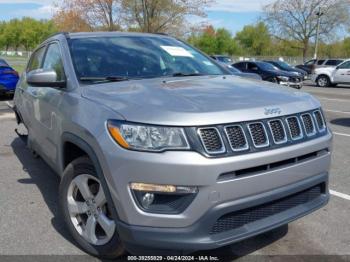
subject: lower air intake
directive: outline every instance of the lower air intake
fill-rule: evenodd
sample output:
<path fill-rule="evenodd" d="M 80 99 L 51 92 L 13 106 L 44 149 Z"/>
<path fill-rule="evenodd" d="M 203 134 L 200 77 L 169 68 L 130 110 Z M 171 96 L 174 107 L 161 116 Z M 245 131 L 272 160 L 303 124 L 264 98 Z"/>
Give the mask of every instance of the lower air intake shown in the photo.
<path fill-rule="evenodd" d="M 283 198 L 269 203 L 254 207 L 226 214 L 218 219 L 211 229 L 210 234 L 218 234 L 227 231 L 239 228 L 262 219 L 264 219 L 282 212 L 287 210 L 307 203 L 319 197 L 323 192 L 324 184 L 319 185 L 295 194 Z"/>

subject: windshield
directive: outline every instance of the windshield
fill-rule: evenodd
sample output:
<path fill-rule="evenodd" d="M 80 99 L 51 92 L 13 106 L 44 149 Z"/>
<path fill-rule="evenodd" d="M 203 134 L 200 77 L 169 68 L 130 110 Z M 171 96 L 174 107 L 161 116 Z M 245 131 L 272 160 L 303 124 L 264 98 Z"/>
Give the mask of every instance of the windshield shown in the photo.
<path fill-rule="evenodd" d="M 256 62 L 256 63 L 261 69 L 266 70 L 280 70 L 277 67 L 269 63 L 263 62 Z"/>
<path fill-rule="evenodd" d="M 293 69 L 291 66 L 284 62 L 280 61 L 279 61 L 275 63 L 279 66 L 278 67 L 284 70 L 288 70 Z"/>
<path fill-rule="evenodd" d="M 87 79 L 93 81 L 94 78 L 101 78 L 136 79 L 170 76 L 205 75 L 220 75 L 224 74 L 223 70 L 212 62 L 206 57 L 189 46 L 178 40 L 167 37 L 137 36 L 117 36 L 115 37 L 102 37 L 80 38 L 70 40 L 70 49 L 77 76 L 80 80 Z"/>

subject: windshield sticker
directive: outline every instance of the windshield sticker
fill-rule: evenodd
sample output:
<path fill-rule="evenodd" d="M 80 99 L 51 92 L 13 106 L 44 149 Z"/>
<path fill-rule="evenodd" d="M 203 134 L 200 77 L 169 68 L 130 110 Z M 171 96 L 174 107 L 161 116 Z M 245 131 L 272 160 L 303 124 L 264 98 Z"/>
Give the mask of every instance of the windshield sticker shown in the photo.
<path fill-rule="evenodd" d="M 193 58 L 193 55 L 188 51 L 182 47 L 176 46 L 159 46 L 165 51 L 172 56 L 177 57 L 189 57 Z"/>

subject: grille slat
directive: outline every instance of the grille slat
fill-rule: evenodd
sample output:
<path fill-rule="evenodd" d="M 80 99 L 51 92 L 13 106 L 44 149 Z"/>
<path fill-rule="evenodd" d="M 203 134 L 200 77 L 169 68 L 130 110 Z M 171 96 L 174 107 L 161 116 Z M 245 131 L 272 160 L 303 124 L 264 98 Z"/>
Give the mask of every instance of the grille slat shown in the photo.
<path fill-rule="evenodd" d="M 225 152 L 225 148 L 220 134 L 218 129 L 213 127 L 214 128 L 202 128 L 198 129 L 198 133 L 199 133 L 202 143 L 207 153 L 212 154 L 217 154 Z"/>
<path fill-rule="evenodd" d="M 300 117 L 302 117 L 302 121 L 305 129 L 305 131 L 308 136 L 315 135 L 316 133 L 316 131 L 314 123 L 312 118 L 310 114 L 304 114 Z"/>
<path fill-rule="evenodd" d="M 316 120 L 317 126 L 319 131 L 322 131 L 320 132 L 324 131 L 326 127 L 325 124 L 323 117 L 320 111 L 318 110 L 314 112 L 314 116 Z"/>
<path fill-rule="evenodd" d="M 249 148 L 248 144 L 244 131 L 240 125 L 235 125 L 233 126 L 229 126 L 225 127 L 225 132 L 230 144 L 232 150 L 235 151 L 239 151 L 246 150 Z"/>
<path fill-rule="evenodd" d="M 269 142 L 266 130 L 264 125 L 260 122 L 258 122 L 254 123 L 248 124 L 248 128 L 255 147 L 258 148 L 265 147 L 269 146 Z"/>
<path fill-rule="evenodd" d="M 295 194 L 265 204 L 226 214 L 218 219 L 210 230 L 210 234 L 217 234 L 231 230 L 237 229 L 242 227 L 246 225 L 272 216 L 295 207 L 305 204 L 321 196 L 323 192 L 324 184 L 319 185 Z"/>
<path fill-rule="evenodd" d="M 290 135 L 293 140 L 297 140 L 302 138 L 303 136 L 300 124 L 298 118 L 295 116 L 291 116 L 293 117 L 289 117 L 285 120 L 287 120 L 288 126 L 290 133 Z"/>
<path fill-rule="evenodd" d="M 287 142 L 287 138 L 286 134 L 282 121 L 278 119 L 274 120 L 269 121 L 269 125 L 271 133 L 273 137 L 273 139 L 276 144 L 280 144 L 285 143 Z"/>

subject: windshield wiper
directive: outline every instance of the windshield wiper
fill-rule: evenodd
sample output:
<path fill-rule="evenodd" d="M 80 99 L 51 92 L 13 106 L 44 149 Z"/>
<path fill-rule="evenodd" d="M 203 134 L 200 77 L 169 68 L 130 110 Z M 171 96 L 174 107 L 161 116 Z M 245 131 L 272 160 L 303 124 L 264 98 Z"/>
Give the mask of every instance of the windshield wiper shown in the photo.
<path fill-rule="evenodd" d="M 80 77 L 79 80 L 82 81 L 101 82 L 117 82 L 126 81 L 130 80 L 130 78 L 123 76 L 109 76 L 105 77 Z"/>
<path fill-rule="evenodd" d="M 175 73 L 171 76 L 176 77 L 180 77 L 195 76 L 203 76 L 203 74 L 197 73 L 186 73 L 179 72 Z"/>

